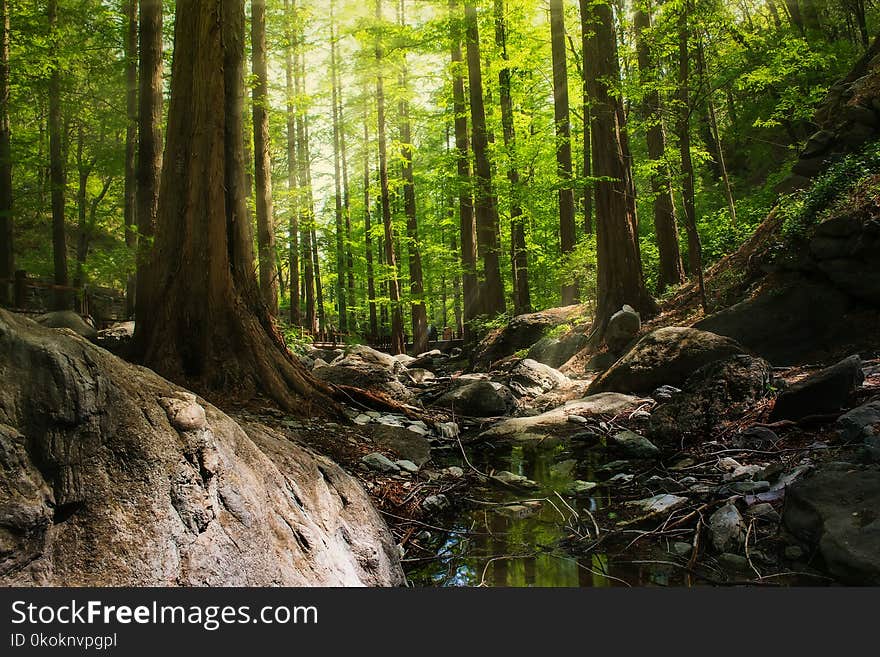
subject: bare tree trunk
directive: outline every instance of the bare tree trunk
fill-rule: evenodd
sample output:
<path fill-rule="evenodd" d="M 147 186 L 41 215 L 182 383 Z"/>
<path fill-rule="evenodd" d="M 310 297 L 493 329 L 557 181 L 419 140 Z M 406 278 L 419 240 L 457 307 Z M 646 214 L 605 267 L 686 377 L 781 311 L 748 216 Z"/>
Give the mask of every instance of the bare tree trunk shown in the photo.
<path fill-rule="evenodd" d="M 511 92 L 511 73 L 507 49 L 506 26 L 504 0 L 494 0 L 496 43 L 501 53 L 502 59 L 506 64 L 499 72 L 499 91 L 504 141 L 510 163 L 507 173 L 511 188 L 511 261 L 513 277 L 514 307 L 516 315 L 531 312 L 531 306 L 528 271 L 528 259 L 525 238 L 525 226 L 520 199 L 521 190 L 520 175 L 515 160 L 516 156 L 515 133 Z"/>
<path fill-rule="evenodd" d="M 473 131 L 473 147 L 475 166 L 475 203 L 478 253 L 483 262 L 483 279 L 480 283 L 479 300 L 480 313 L 493 316 L 506 312 L 500 269 L 497 201 L 492 184 L 492 171 L 488 151 L 489 144 L 484 102 L 477 14 L 473 0 L 468 0 L 465 4 L 465 12 L 470 105 Z"/>
<path fill-rule="evenodd" d="M 370 184 L 371 186 L 369 139 L 368 106 L 365 94 L 363 125 L 364 163 L 363 173 L 365 249 L 367 277 L 367 292 L 369 311 L 369 324 L 370 336 L 377 338 L 379 334 L 376 306 L 376 293 L 373 260 L 373 252 L 371 214 L 371 207 Z"/>
<path fill-rule="evenodd" d="M 678 231 L 669 172 L 665 159 L 666 142 L 659 93 L 656 88 L 656 68 L 644 33 L 651 28 L 650 0 L 643 0 L 636 8 L 634 19 L 638 61 L 642 88 L 646 90 L 641 110 L 644 119 L 648 125 L 646 136 L 648 155 L 652 162 L 651 181 L 655 232 L 659 254 L 658 293 L 662 293 L 668 286 L 681 284 L 685 279 L 678 241 Z"/>
<path fill-rule="evenodd" d="M 329 4 L 330 24 L 330 47 L 331 59 L 330 63 L 333 143 L 334 181 L 336 264 L 336 283 L 335 290 L 336 294 L 339 331 L 347 331 L 348 321 L 348 313 L 346 297 L 346 262 L 344 250 L 345 246 L 340 153 L 340 130 L 339 91 L 337 87 L 337 51 L 335 19 L 335 0 L 330 0 Z"/>
<path fill-rule="evenodd" d="M 256 197 L 257 232 L 260 291 L 272 317 L 278 315 L 278 274 L 276 268 L 276 257 L 272 193 L 269 122 L 269 102 L 268 95 L 266 41 L 266 0 L 251 0 L 251 11 L 252 74 L 253 78 L 252 103 L 253 132 Z"/>
<path fill-rule="evenodd" d="M 562 0 L 550 0 L 550 12 L 551 44 L 553 65 L 554 113 L 556 133 L 556 147 L 557 169 L 560 180 L 558 195 L 560 226 L 560 248 L 563 256 L 574 251 L 576 242 L 574 196 L 571 184 L 573 171 L 572 160 L 570 119 L 563 5 Z M 577 285 L 565 284 L 562 289 L 562 305 L 569 305 L 575 303 L 578 295 Z"/>
<path fill-rule="evenodd" d="M 138 241 L 136 227 L 137 223 L 136 212 L 137 201 L 135 172 L 136 162 L 138 106 L 138 0 L 125 0 L 126 29 L 125 50 L 127 91 L 126 98 L 126 109 L 127 117 L 125 153 L 124 196 L 124 210 L 125 242 L 127 247 L 132 253 L 136 252 Z M 133 317 L 135 308 L 136 278 L 133 272 L 128 277 L 126 287 L 126 317 Z"/>
<path fill-rule="evenodd" d="M 298 105 L 295 119 L 297 140 L 297 170 L 299 193 L 299 226 L 301 233 L 303 272 L 303 285 L 305 289 L 305 311 L 304 324 L 310 332 L 315 333 L 318 328 L 315 300 L 315 275 L 312 245 L 311 228 L 314 218 L 314 210 L 312 200 L 308 136 L 305 123 L 304 108 Z M 296 40 L 294 58 L 294 90 L 297 100 L 301 99 L 305 83 L 304 76 L 303 59 L 304 41 L 301 28 L 296 28 Z"/>
<path fill-rule="evenodd" d="M 53 297 L 53 307 L 57 310 L 71 308 L 71 296 L 68 290 L 60 289 L 69 285 L 65 220 L 65 166 L 63 154 L 63 131 L 61 111 L 61 66 L 57 58 L 53 58 L 48 90 L 49 96 L 50 181 L 51 189 L 53 258 L 54 262 L 54 284 L 59 287 L 55 289 Z M 58 44 L 54 43 L 59 37 L 57 12 L 58 8 L 58 0 L 49 0 L 47 11 L 50 36 L 53 52 L 57 52 Z"/>
<path fill-rule="evenodd" d="M 349 330 L 355 330 L 357 325 L 354 265 L 352 237 L 351 207 L 346 140 L 345 134 L 344 107 L 342 99 L 342 86 L 340 73 L 337 69 L 337 85 L 340 91 L 339 96 L 340 136 L 339 142 L 342 171 L 343 208 L 345 230 L 345 255 L 346 261 L 348 322 Z"/>
<path fill-rule="evenodd" d="M 10 85 L 9 60 L 10 34 L 10 20 L 8 0 L 0 0 L 0 57 L 0 279 L 6 279 L 0 286 L 0 305 L 8 304 L 13 300 L 10 291 L 10 283 L 14 277 L 15 267 L 13 242 L 14 231 L 12 172 L 11 131 L 9 115 Z"/>
<path fill-rule="evenodd" d="M 592 175 L 591 140 L 591 108 L 592 104 L 589 93 L 589 81 L 587 76 L 586 57 L 590 47 L 590 0 L 579 0 L 582 43 L 582 55 L 583 61 L 582 68 L 583 86 L 582 91 L 583 155 L 583 174 L 585 181 L 583 195 L 584 232 L 589 235 L 593 233 L 593 210 L 595 191 L 593 184 L 589 180 Z"/>
<path fill-rule="evenodd" d="M 244 3 L 240 0 L 195 0 L 177 5 L 171 103 L 169 111 L 167 153 L 162 175 L 159 222 L 154 261 L 157 304 L 153 313 L 139 319 L 136 330 L 142 334 L 147 366 L 204 394 L 234 394 L 245 400 L 261 394 L 270 397 L 289 413 L 339 415 L 342 411 L 332 402 L 328 385 L 316 381 L 287 351 L 262 300 L 253 267 L 253 250 L 242 242 L 251 236 L 247 214 L 243 135 Z"/>
<path fill-rule="evenodd" d="M 463 73 L 463 65 L 460 30 L 457 22 L 452 22 L 453 32 L 451 36 L 451 56 L 453 67 L 453 105 L 457 171 L 458 177 L 457 183 L 458 189 L 463 299 L 463 333 L 468 334 L 471 320 L 479 315 L 479 293 L 476 269 L 477 254 L 476 239 L 476 228 L 471 180 L 470 145 Z M 457 16 L 457 0 L 450 0 L 449 4 L 451 16 Z"/>
<path fill-rule="evenodd" d="M 297 104 L 299 100 L 296 95 L 294 76 L 294 59 L 297 32 L 293 25 L 295 18 L 295 5 L 289 0 L 285 0 L 284 9 L 288 27 L 286 31 L 287 42 L 285 52 L 285 77 L 287 101 L 287 154 L 289 207 L 288 232 L 288 265 L 290 273 L 290 313 L 289 317 L 290 323 L 296 326 L 301 325 L 299 236 L 299 214 L 302 201 L 298 181 L 298 166 L 296 126 Z"/>
<path fill-rule="evenodd" d="M 381 40 L 377 39 L 375 53 L 377 65 L 376 94 L 378 125 L 379 171 L 380 177 L 382 214 L 384 230 L 385 263 L 390 273 L 388 283 L 391 308 L 391 354 L 400 354 L 406 352 L 406 342 L 400 305 L 400 292 L 397 261 L 395 252 L 387 166 L 387 146 L 385 120 L 385 104 L 383 70 L 382 72 L 384 53 Z M 375 16 L 378 21 L 382 21 L 382 0 L 376 0 Z"/>
<path fill-rule="evenodd" d="M 152 314 L 155 308 L 152 298 L 154 293 L 150 269 L 152 239 L 156 234 L 159 187 L 163 160 L 162 135 L 163 92 L 162 85 L 163 58 L 162 53 L 163 46 L 162 37 L 163 12 L 161 0 L 140 0 L 139 31 L 139 72 L 138 143 L 136 169 L 136 196 L 137 200 L 136 217 L 140 239 L 138 245 L 135 316 L 138 321 Z M 146 349 L 140 342 L 140 332 L 136 332 L 137 350 L 142 352 Z"/>

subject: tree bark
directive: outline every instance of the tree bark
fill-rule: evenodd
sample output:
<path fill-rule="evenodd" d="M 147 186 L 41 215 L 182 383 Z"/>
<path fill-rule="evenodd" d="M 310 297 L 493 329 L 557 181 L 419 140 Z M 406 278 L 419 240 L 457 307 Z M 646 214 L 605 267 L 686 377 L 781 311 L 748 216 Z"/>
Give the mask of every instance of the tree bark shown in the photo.
<path fill-rule="evenodd" d="M 366 260 L 367 284 L 367 292 L 369 312 L 369 326 L 370 336 L 374 339 L 378 338 L 379 330 L 377 317 L 372 234 L 370 185 L 371 187 L 369 138 L 368 106 L 365 93 L 364 115 L 363 119 L 364 157 L 363 177 L 364 199 L 365 256 Z"/>
<path fill-rule="evenodd" d="M 567 69 L 563 4 L 561 0 L 550 0 L 550 14 L 551 44 L 553 67 L 554 117 L 556 133 L 556 148 L 557 170 L 560 181 L 558 193 L 560 236 L 560 249 L 563 256 L 573 252 L 576 244 L 574 197 L 572 185 L 572 156 Z M 575 303 L 578 295 L 577 285 L 565 283 L 562 288 L 562 305 L 569 305 Z"/>
<path fill-rule="evenodd" d="M 157 303 L 153 313 L 139 319 L 136 330 L 143 337 L 145 365 L 203 394 L 232 394 L 245 399 L 266 395 L 288 412 L 303 415 L 340 415 L 341 411 L 330 398 L 331 388 L 315 380 L 287 351 L 262 300 L 253 266 L 253 251 L 243 242 L 250 237 L 245 201 L 246 189 L 243 161 L 244 141 L 243 127 L 244 9 L 243 0 L 195 0 L 177 4 L 171 102 L 169 111 L 167 151 L 162 174 L 159 221 L 153 261 Z"/>
<path fill-rule="evenodd" d="M 125 243 L 130 252 L 135 253 L 137 248 L 136 187 L 135 173 L 137 146 L 138 86 L 138 0 L 126 0 L 125 5 L 126 27 L 125 50 L 127 92 L 126 97 L 126 111 L 127 117 L 125 151 L 124 186 L 124 209 Z M 133 317 L 135 308 L 136 278 L 133 272 L 128 277 L 126 287 L 126 317 Z"/>
<path fill-rule="evenodd" d="M 590 47 L 590 0 L 579 0 L 579 9 L 581 26 L 582 48 L 582 56 L 583 60 L 582 69 L 583 85 L 582 92 L 583 158 L 583 174 L 585 181 L 583 192 L 583 212 L 584 232 L 589 235 L 593 233 L 593 210 L 595 194 L 594 184 L 589 180 L 592 176 L 591 139 L 591 108 L 592 104 L 589 93 L 590 86 L 587 74 L 586 57 Z"/>
<path fill-rule="evenodd" d="M 293 25 L 295 18 L 295 3 L 285 0 L 284 7 L 285 19 L 287 23 L 285 55 L 285 80 L 287 101 L 286 106 L 287 155 L 289 212 L 288 223 L 288 257 L 290 301 L 289 322 L 296 327 L 302 325 L 300 297 L 299 219 L 300 207 L 302 202 L 298 180 L 298 166 L 296 122 L 298 100 L 294 78 L 294 58 L 296 47 L 296 30 Z"/>
<path fill-rule="evenodd" d="M 330 62 L 333 144 L 335 202 L 336 272 L 336 294 L 339 329 L 343 332 L 347 331 L 346 270 L 344 226 L 340 152 L 339 90 L 337 86 L 337 52 L 335 18 L 335 0 L 330 0 L 329 6 L 330 22 L 330 46 L 331 58 Z"/>
<path fill-rule="evenodd" d="M 376 92 L 378 132 L 379 168 L 382 212 L 384 232 L 385 264 L 389 274 L 388 282 L 391 318 L 391 354 L 402 354 L 407 350 L 400 305 L 400 293 L 397 260 L 395 252 L 387 165 L 387 148 L 383 67 L 384 50 L 380 39 L 376 39 L 375 56 L 377 65 Z M 377 21 L 382 21 L 382 0 L 376 0 L 375 14 Z"/>
<path fill-rule="evenodd" d="M 10 292 L 15 271 L 14 250 L 14 231 L 12 171 L 11 130 L 9 115 L 10 87 L 9 54 L 10 17 L 8 0 L 0 0 L 0 57 L 0 279 L 5 279 L 0 285 L 0 305 L 10 305 L 13 296 Z"/>
<path fill-rule="evenodd" d="M 685 279 L 678 241 L 678 231 L 669 172 L 665 158 L 666 142 L 659 93 L 656 87 L 656 67 L 652 57 L 650 45 L 645 34 L 651 27 L 650 0 L 644 0 L 635 8 L 634 23 L 641 85 L 645 93 L 641 108 L 642 118 L 648 124 L 646 135 L 648 156 L 652 163 L 651 180 L 655 232 L 659 254 L 658 293 L 662 294 L 668 286 L 681 284 Z"/>
<path fill-rule="evenodd" d="M 50 180 L 51 192 L 54 283 L 57 287 L 53 295 L 53 308 L 57 310 L 70 309 L 72 298 L 70 291 L 62 288 L 69 286 L 67 259 L 67 246 L 65 220 L 65 189 L 66 183 L 63 144 L 64 133 L 62 124 L 61 105 L 61 65 L 56 56 L 53 55 L 48 89 L 49 101 Z M 47 10 L 49 29 L 53 53 L 58 53 L 58 0 L 49 0 Z"/>

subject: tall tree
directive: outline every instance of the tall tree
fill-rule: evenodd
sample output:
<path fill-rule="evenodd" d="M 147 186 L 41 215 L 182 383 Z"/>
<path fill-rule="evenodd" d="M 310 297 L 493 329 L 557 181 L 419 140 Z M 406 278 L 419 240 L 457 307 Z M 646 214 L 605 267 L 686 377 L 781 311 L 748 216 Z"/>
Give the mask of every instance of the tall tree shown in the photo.
<path fill-rule="evenodd" d="M 665 157 L 666 141 L 659 92 L 657 88 L 657 72 L 651 49 L 649 33 L 651 26 L 651 0 L 641 0 L 635 7 L 634 22 L 640 83 L 644 94 L 641 106 L 642 119 L 647 123 L 646 137 L 648 154 L 651 164 L 650 180 L 653 199 L 654 226 L 659 254 L 658 293 L 662 293 L 668 286 L 683 283 L 684 275 L 678 240 L 678 231 L 669 172 Z"/>
<path fill-rule="evenodd" d="M 252 73 L 253 77 L 252 100 L 252 110 L 256 196 L 257 234 L 260 290 L 271 315 L 278 316 L 278 277 L 277 272 L 271 178 L 268 83 L 266 44 L 266 0 L 251 0 L 251 11 Z"/>
<path fill-rule="evenodd" d="M 525 235 L 525 224 L 520 200 L 521 188 L 520 175 L 516 163 L 516 146 L 511 89 L 511 75 L 510 60 L 507 48 L 507 29 L 504 0 L 494 0 L 496 44 L 501 54 L 503 65 L 499 71 L 499 92 L 504 142 L 508 155 L 509 162 L 507 174 L 511 190 L 510 214 L 511 218 L 511 259 L 514 299 L 514 308 L 517 315 L 531 312 L 531 304 L 528 271 L 528 258 Z"/>
<path fill-rule="evenodd" d="M 54 264 L 54 283 L 53 308 L 58 309 L 67 309 L 71 303 L 71 296 L 68 287 L 69 283 L 67 259 L 67 245 L 65 221 L 65 198 L 66 172 L 63 141 L 64 131 L 61 103 L 61 83 L 62 67 L 58 53 L 60 42 L 58 23 L 58 0 L 48 0 L 47 13 L 51 46 L 54 54 L 52 58 L 48 90 L 49 100 L 50 183 L 51 189 L 53 258 Z"/>
<path fill-rule="evenodd" d="M 381 39 L 377 37 L 375 47 L 375 57 L 377 66 L 376 91 L 380 186 L 381 190 L 381 203 L 384 233 L 385 263 L 388 273 L 388 282 L 391 318 L 391 353 L 396 354 L 406 353 L 406 344 L 400 302 L 400 292 L 397 261 L 395 250 L 388 176 L 387 147 L 383 66 L 384 50 Z M 376 0 L 375 11 L 376 21 L 382 23 L 382 0 Z"/>
<path fill-rule="evenodd" d="M 341 176 L 339 91 L 337 87 L 337 42 L 335 16 L 335 0 L 330 0 L 329 6 L 330 14 L 330 40 L 331 60 L 330 65 L 333 138 L 335 202 L 336 269 L 336 292 L 339 329 L 343 332 L 347 331 L 348 311 L 346 297 L 347 290 L 345 283 L 346 276 L 345 239 L 344 230 L 342 184 Z"/>
<path fill-rule="evenodd" d="M 138 44 L 138 0 L 126 0 L 125 5 L 126 29 L 125 45 L 126 95 L 126 113 L 127 117 L 125 147 L 124 199 L 125 244 L 133 254 L 137 250 L 136 187 L 135 172 L 136 164 L 138 97 L 138 58 L 137 54 Z M 134 314 L 136 277 L 132 273 L 128 278 L 126 288 L 126 315 L 131 318 Z"/>
<path fill-rule="evenodd" d="M 10 17 L 8 0 L 0 0 L 0 57 L 0 279 L 4 279 L 0 284 L 0 304 L 9 304 L 12 299 L 9 293 L 10 283 L 15 271 L 13 242 L 14 231 L 12 173 L 11 130 L 9 112 L 10 88 L 9 55 L 10 39 Z"/>
<path fill-rule="evenodd" d="M 402 56 L 401 70 L 399 78 L 401 95 L 398 105 L 398 116 L 400 124 L 400 133 L 404 205 L 404 213 L 406 217 L 409 260 L 411 315 L 414 353 L 418 354 L 427 351 L 428 343 L 427 314 L 424 296 L 424 285 L 419 237 L 414 178 L 412 134 L 409 113 L 409 104 L 407 99 L 408 87 L 406 55 Z M 404 0 L 399 0 L 398 9 L 398 19 L 401 26 L 405 28 Z"/>
<path fill-rule="evenodd" d="M 152 286 L 147 280 L 152 241 L 156 233 L 159 186 L 163 159 L 162 140 L 163 90 L 162 84 L 163 64 L 163 6 L 161 0 L 140 0 L 140 8 L 138 32 L 139 54 L 138 142 L 136 168 L 136 217 L 139 235 L 136 283 L 136 319 L 141 320 L 154 312 L 154 305 L 150 298 L 153 292 Z"/>
<path fill-rule="evenodd" d="M 171 98 L 168 120 L 167 152 L 162 174 L 159 222 L 149 281 L 157 291 L 155 312 L 139 319 L 136 330 L 142 337 L 146 365 L 203 393 L 234 392 L 244 397 L 262 394 L 274 399 L 287 412 L 329 414 L 336 410 L 327 386 L 316 381 L 287 351 L 260 296 L 253 269 L 252 230 L 248 221 L 244 167 L 243 88 L 245 16 L 243 0 L 195 0 L 177 4 Z"/>
<path fill-rule="evenodd" d="M 470 330 L 471 321 L 479 315 L 479 295 L 476 269 L 477 263 L 476 227 L 471 179 L 470 147 L 461 44 L 461 32 L 457 18 L 458 8 L 457 0 L 449 0 L 451 20 L 451 50 L 454 124 L 459 209 L 463 306 L 463 332 L 467 335 Z"/>
<path fill-rule="evenodd" d="M 374 271 L 371 212 L 371 198 L 370 191 L 371 187 L 369 139 L 368 100 L 365 93 L 363 124 L 364 164 L 363 170 L 364 210 L 365 253 L 367 281 L 367 293 L 369 312 L 369 335 L 374 339 L 378 338 L 379 332 L 376 308 L 376 295 Z"/>
<path fill-rule="evenodd" d="M 500 246 L 497 201 L 492 182 L 492 169 L 489 157 L 489 142 L 483 93 L 479 32 L 476 9 L 473 0 L 467 0 L 465 4 L 466 46 L 472 131 L 472 144 L 474 156 L 474 190 L 478 255 L 482 259 L 483 267 L 479 290 L 479 313 L 493 316 L 504 313 L 505 307 L 499 257 Z"/>
<path fill-rule="evenodd" d="M 595 193 L 594 187 L 590 179 L 592 175 L 591 141 L 591 102 L 589 92 L 590 84 L 587 74 L 585 56 L 589 52 L 591 33 L 591 14 L 590 10 L 591 0 L 579 0 L 579 9 L 581 28 L 582 62 L 581 68 L 582 80 L 582 161 L 584 183 L 583 194 L 583 218 L 584 230 L 586 234 L 593 234 L 593 208 Z"/>
<path fill-rule="evenodd" d="M 619 63 L 612 9 L 608 3 L 597 3 L 592 6 L 589 23 L 590 47 L 584 58 L 590 82 L 590 96 L 593 101 L 592 122 L 592 151 L 597 193 L 596 198 L 598 293 L 594 340 L 603 335 L 611 315 L 625 304 L 631 305 L 645 317 L 656 312 L 656 306 L 645 288 L 640 261 L 634 199 L 629 169 L 629 153 L 626 147 L 622 102 L 617 90 L 620 79 Z"/>
<path fill-rule="evenodd" d="M 290 301 L 289 322 L 296 326 L 301 325 L 299 236 L 299 216 L 302 200 L 299 195 L 296 120 L 299 100 L 296 95 L 294 76 L 294 55 L 297 30 L 293 25 L 296 18 L 294 3 L 289 0 L 284 1 L 284 13 L 286 25 L 285 62 L 286 115 L 287 159 L 288 178 L 287 182 L 289 203 L 288 232 L 288 258 Z"/>
<path fill-rule="evenodd" d="M 556 150 L 557 166 L 560 183 L 558 191 L 560 248 L 563 256 L 574 252 L 576 241 L 574 195 L 572 185 L 573 172 L 566 51 L 565 38 L 564 13 L 562 0 L 550 0 L 551 49 L 553 68 L 554 113 L 556 136 Z M 562 304 L 567 305 L 575 303 L 578 295 L 577 285 L 564 283 L 562 290 Z"/>

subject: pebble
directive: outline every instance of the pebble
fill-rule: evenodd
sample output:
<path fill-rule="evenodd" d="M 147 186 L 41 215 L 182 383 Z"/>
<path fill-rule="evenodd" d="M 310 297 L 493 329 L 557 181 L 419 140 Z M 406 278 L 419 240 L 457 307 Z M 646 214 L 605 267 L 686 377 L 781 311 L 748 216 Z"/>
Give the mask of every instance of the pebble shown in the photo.
<path fill-rule="evenodd" d="M 424 499 L 421 506 L 427 511 L 432 512 L 437 512 L 445 510 L 451 506 L 450 502 L 446 495 L 442 494 L 435 495 L 432 495 Z"/>
<path fill-rule="evenodd" d="M 378 451 L 365 456 L 361 459 L 362 463 L 372 470 L 380 472 L 391 472 L 395 473 L 400 471 L 400 467 Z"/>

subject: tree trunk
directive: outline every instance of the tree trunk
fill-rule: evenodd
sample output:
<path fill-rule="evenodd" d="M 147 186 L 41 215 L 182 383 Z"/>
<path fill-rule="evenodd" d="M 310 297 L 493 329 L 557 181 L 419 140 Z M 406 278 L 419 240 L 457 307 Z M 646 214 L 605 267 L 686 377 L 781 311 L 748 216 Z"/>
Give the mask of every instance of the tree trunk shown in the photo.
<path fill-rule="evenodd" d="M 139 31 L 138 35 L 139 45 L 138 143 L 136 169 L 136 217 L 139 237 L 137 263 L 135 316 L 139 320 L 153 314 L 155 306 L 152 300 L 153 291 L 147 280 L 152 247 L 151 240 L 156 234 L 159 186 L 163 160 L 162 139 L 163 90 L 162 85 L 163 57 L 163 12 L 161 0 L 140 0 Z M 138 342 L 137 350 L 143 352 L 146 348 Z M 140 332 L 135 339 L 140 340 Z"/>
<path fill-rule="evenodd" d="M 126 78 L 127 87 L 126 102 L 127 123 L 126 128 L 124 181 L 124 209 L 125 243 L 130 252 L 135 253 L 137 248 L 136 187 L 135 175 L 137 140 L 138 92 L 138 54 L 138 0 L 125 0 L 125 14 L 127 23 L 125 44 Z M 126 287 L 126 317 L 133 317 L 135 308 L 136 279 L 134 273 L 128 276 Z"/>
<path fill-rule="evenodd" d="M 494 0 L 496 42 L 505 65 L 499 70 L 499 91 L 505 149 L 507 150 L 509 163 L 507 174 L 511 189 L 511 261 L 513 277 L 514 307 L 516 315 L 531 312 L 531 305 L 529 285 L 527 248 L 525 241 L 525 226 L 520 199 L 521 189 L 520 176 L 516 163 L 516 150 L 511 91 L 511 73 L 507 49 L 506 26 L 504 0 Z"/>
<path fill-rule="evenodd" d="M 340 134 L 339 91 L 337 87 L 337 52 L 335 18 L 335 0 L 330 0 L 329 6 L 330 20 L 330 43 L 331 59 L 330 63 L 333 143 L 334 177 L 334 182 L 336 261 L 336 284 L 335 288 L 337 302 L 338 326 L 340 331 L 347 332 L 346 270 L 344 226 L 340 152 Z"/>
<path fill-rule="evenodd" d="M 251 12 L 252 73 L 253 77 L 252 105 L 255 183 L 256 187 L 255 206 L 256 210 L 259 272 L 259 281 L 262 297 L 273 317 L 278 315 L 278 277 L 276 269 L 276 257 L 271 177 L 268 83 L 266 44 L 266 0 L 252 0 Z"/>
<path fill-rule="evenodd" d="M 476 237 L 476 228 L 471 180 L 470 147 L 464 80 L 460 30 L 457 22 L 453 19 L 453 33 L 451 37 L 451 56 L 453 68 L 453 104 L 459 207 L 463 303 L 463 333 L 469 334 L 471 321 L 479 315 L 479 294 L 476 267 L 477 256 Z M 450 15 L 457 16 L 457 0 L 450 0 Z"/>
<path fill-rule="evenodd" d="M 288 224 L 288 266 L 290 273 L 290 307 L 289 320 L 292 325 L 298 326 L 302 325 L 300 298 L 299 214 L 302 201 L 298 180 L 298 169 L 299 165 L 297 151 L 296 121 L 298 100 L 294 79 L 294 58 L 296 47 L 296 31 L 293 25 L 295 18 L 295 9 L 290 0 L 284 0 L 284 15 L 288 26 L 286 32 L 287 43 L 285 50 L 285 78 L 287 102 L 286 106 L 287 152 L 289 213 Z"/>
<path fill-rule="evenodd" d="M 560 248 L 563 256 L 573 252 L 576 244 L 574 197 L 572 186 L 572 158 L 565 34 L 563 5 L 562 0 L 550 0 L 550 13 L 551 43 L 553 67 L 554 113 L 556 136 L 556 147 L 557 169 L 560 180 L 558 195 L 560 226 Z M 565 284 L 562 289 L 562 305 L 569 305 L 575 303 L 578 295 L 577 285 Z"/>
<path fill-rule="evenodd" d="M 367 280 L 367 292 L 369 311 L 369 326 L 370 336 L 374 339 L 378 338 L 379 332 L 376 308 L 376 295 L 373 259 L 372 226 L 371 221 L 371 202 L 370 187 L 371 183 L 370 166 L 369 135 L 368 106 L 365 93 L 363 125 L 364 163 L 363 174 L 365 249 Z"/>
<path fill-rule="evenodd" d="M 0 279 L 4 279 L 0 284 L 0 305 L 10 305 L 13 296 L 10 291 L 15 269 L 13 244 L 14 230 L 11 147 L 11 130 L 9 116 L 10 84 L 9 72 L 10 20 L 8 0 L 0 0 L 0 57 Z"/>
<path fill-rule="evenodd" d="M 629 153 L 626 146 L 622 104 L 617 89 L 620 78 L 616 40 L 611 6 L 603 4 L 593 6 L 589 28 L 590 40 L 588 55 L 584 57 L 590 83 L 590 96 L 594 103 L 592 115 L 592 152 L 595 177 L 603 179 L 596 183 L 596 196 L 598 295 L 594 339 L 601 338 L 612 314 L 626 304 L 631 305 L 645 317 L 656 313 L 656 304 L 645 289 L 640 261 L 634 199 L 629 169 Z"/>
<path fill-rule="evenodd" d="M 583 175 L 585 181 L 583 193 L 584 232 L 589 235 L 593 233 L 593 210 L 595 191 L 593 183 L 589 180 L 592 175 L 591 140 L 591 101 L 589 93 L 590 86 L 587 74 L 586 57 L 590 47 L 590 0 L 579 0 L 582 43 L 582 55 L 583 61 L 582 68 L 583 86 L 582 90 L 583 158 Z"/>
<path fill-rule="evenodd" d="M 470 105 L 473 134 L 475 205 L 478 256 L 483 260 L 483 270 L 479 288 L 479 312 L 491 317 L 506 312 L 500 269 L 497 201 L 492 184 L 492 169 L 488 154 L 489 138 L 487 128 L 483 92 L 478 22 L 474 2 L 470 0 L 465 3 L 465 12 Z"/>
<path fill-rule="evenodd" d="M 301 233 L 305 310 L 304 324 L 310 332 L 315 333 L 318 328 L 317 311 L 315 301 L 315 275 L 312 244 L 312 235 L 311 226 L 314 220 L 314 211 L 311 188 L 310 162 L 307 131 L 303 106 L 298 105 L 295 119 L 297 140 L 299 217 L 299 225 Z M 304 38 L 301 29 L 296 32 L 296 46 L 294 66 L 294 87 L 295 95 L 299 102 L 303 95 L 305 82 L 303 45 Z"/>
<path fill-rule="evenodd" d="M 691 111 L 689 86 L 690 66 L 688 47 L 689 35 L 688 19 L 689 15 L 689 2 L 685 2 L 678 17 L 679 72 L 678 89 L 679 102 L 677 128 L 681 161 L 683 193 L 687 235 L 688 235 L 688 259 L 691 278 L 696 278 L 703 311 L 708 312 L 703 276 L 701 245 L 697 228 L 695 198 L 695 179 L 691 153 L 690 116 Z"/>
<path fill-rule="evenodd" d="M 243 123 L 244 3 L 240 0 L 195 0 L 177 4 L 171 102 L 169 110 L 167 152 L 162 174 L 159 221 L 150 280 L 157 290 L 155 311 L 139 319 L 136 329 L 146 347 L 144 358 L 146 366 L 203 394 L 233 394 L 245 399 L 261 395 L 269 396 L 288 412 L 303 415 L 337 415 L 342 412 L 329 398 L 331 388 L 315 380 L 287 351 L 262 300 L 253 268 L 253 252 L 245 242 L 251 235 L 246 208 Z"/>
<path fill-rule="evenodd" d="M 402 95 L 398 105 L 400 132 L 404 205 L 404 213 L 406 218 L 409 261 L 411 319 L 413 338 L 413 349 L 416 355 L 428 351 L 428 328 L 427 313 L 424 298 L 424 284 L 421 257 L 414 180 L 412 139 L 409 115 L 409 105 L 406 99 L 408 89 L 406 57 L 404 53 L 399 79 Z M 398 13 L 400 26 L 405 26 L 404 7 L 404 0 L 400 0 Z"/>
<path fill-rule="evenodd" d="M 53 258 L 54 266 L 54 283 L 57 287 L 53 295 L 53 308 L 58 310 L 71 308 L 72 297 L 69 290 L 63 289 L 69 285 L 65 220 L 65 166 L 62 141 L 64 137 L 61 112 L 61 65 L 56 56 L 53 56 L 48 90 L 49 98 L 50 181 L 51 189 Z M 57 53 L 59 36 L 57 12 L 58 4 L 57 0 L 49 0 L 47 9 L 48 21 L 53 53 Z"/>
<path fill-rule="evenodd" d="M 648 156 L 652 162 L 651 179 L 655 232 L 659 254 L 658 293 L 662 294 L 668 286 L 681 284 L 685 279 L 679 246 L 677 222 L 668 168 L 665 158 L 666 141 L 659 95 L 656 86 L 656 69 L 645 34 L 651 27 L 650 1 L 644 0 L 635 8 L 634 23 L 641 85 L 644 91 L 641 113 L 648 126 L 646 136 Z"/>
<path fill-rule="evenodd" d="M 385 104 L 383 70 L 382 72 L 384 53 L 381 40 L 377 39 L 375 53 L 377 66 L 376 91 L 378 129 L 379 168 L 381 192 L 381 200 L 384 234 L 385 259 L 386 269 L 391 273 L 388 281 L 391 318 L 391 354 L 402 354 L 407 350 L 400 305 L 400 292 L 397 261 L 395 252 L 387 165 L 387 145 L 385 121 Z M 375 12 L 377 21 L 382 22 L 382 0 L 376 0 Z"/>

